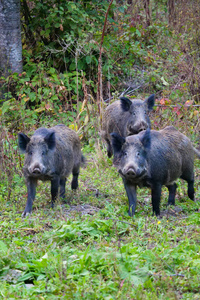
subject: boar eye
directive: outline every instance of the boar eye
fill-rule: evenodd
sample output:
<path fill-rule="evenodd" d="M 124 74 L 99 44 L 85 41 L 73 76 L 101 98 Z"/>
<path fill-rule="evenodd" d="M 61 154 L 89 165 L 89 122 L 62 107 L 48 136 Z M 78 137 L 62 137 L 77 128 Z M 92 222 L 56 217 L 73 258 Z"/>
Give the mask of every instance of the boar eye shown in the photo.
<path fill-rule="evenodd" d="M 124 152 L 124 153 L 125 158 L 128 154 L 127 152 Z"/>
<path fill-rule="evenodd" d="M 139 157 L 140 156 L 140 152 L 137 152 L 136 155 L 136 157 Z"/>
<path fill-rule="evenodd" d="M 28 154 L 31 155 L 34 153 L 31 151 L 29 151 Z"/>

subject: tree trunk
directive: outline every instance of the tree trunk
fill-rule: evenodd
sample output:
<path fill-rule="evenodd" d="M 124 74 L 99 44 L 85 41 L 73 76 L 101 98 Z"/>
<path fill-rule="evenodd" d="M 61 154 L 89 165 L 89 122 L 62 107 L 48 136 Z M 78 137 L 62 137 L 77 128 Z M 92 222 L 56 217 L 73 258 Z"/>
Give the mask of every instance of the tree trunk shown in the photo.
<path fill-rule="evenodd" d="M 15 72 L 20 73 L 22 72 L 22 46 L 21 39 L 20 16 L 20 0 L 0 0 L 0 75 L 6 77 L 9 75 L 10 71 L 13 73 Z"/>
<path fill-rule="evenodd" d="M 150 10 L 150 0 L 144 0 L 144 5 L 146 16 L 146 27 L 150 26 L 151 21 Z"/>
<path fill-rule="evenodd" d="M 175 20 L 175 5 L 174 0 L 168 0 L 168 13 L 169 25 L 173 25 Z"/>

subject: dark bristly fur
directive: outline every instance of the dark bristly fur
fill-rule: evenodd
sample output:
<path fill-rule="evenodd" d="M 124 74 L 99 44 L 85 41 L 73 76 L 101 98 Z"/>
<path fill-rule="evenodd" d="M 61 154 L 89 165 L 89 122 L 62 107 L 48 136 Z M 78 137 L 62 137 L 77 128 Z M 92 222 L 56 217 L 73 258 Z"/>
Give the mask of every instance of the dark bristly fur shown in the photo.
<path fill-rule="evenodd" d="M 106 141 L 107 151 L 108 157 L 111 157 L 113 153 L 110 134 L 113 132 L 119 133 L 118 134 L 125 137 L 129 135 L 136 134 L 145 129 L 150 128 L 150 120 L 148 114 L 149 111 L 151 111 L 154 105 L 154 95 L 152 95 L 144 101 L 137 99 L 129 100 L 128 98 L 122 97 L 118 100 L 108 106 L 103 116 L 101 136 Z"/>
<path fill-rule="evenodd" d="M 178 178 L 184 179 L 188 184 L 188 195 L 191 200 L 194 200 L 194 155 L 196 154 L 200 159 L 200 152 L 192 146 L 191 140 L 178 131 L 173 126 L 169 126 L 159 131 L 147 129 L 147 130 L 136 135 L 129 136 L 124 139 L 116 133 L 111 134 L 112 140 L 112 144 L 114 151 L 114 158 L 113 162 L 122 178 L 129 202 L 129 215 L 134 216 L 136 205 L 136 190 L 137 186 L 142 187 L 150 187 L 152 194 L 152 201 L 153 211 L 156 215 L 160 215 L 160 201 L 162 184 L 168 188 L 169 192 L 168 204 L 175 204 L 176 180 Z"/>
<path fill-rule="evenodd" d="M 25 158 L 23 171 L 26 179 L 28 194 L 26 206 L 22 216 L 25 216 L 31 212 L 33 202 L 35 198 L 37 182 L 39 180 L 45 181 L 50 179 L 51 183 L 51 192 L 52 200 L 51 205 L 54 206 L 55 199 L 58 197 L 59 189 L 60 191 L 60 197 L 65 198 L 65 186 L 66 178 L 72 173 L 73 176 L 71 186 L 72 190 L 78 188 L 78 177 L 81 164 L 84 163 L 84 158 L 81 152 L 81 147 L 78 135 L 72 130 L 61 124 L 49 129 L 41 128 L 35 131 L 34 135 L 30 138 L 23 133 L 19 133 L 18 138 L 18 142 L 21 152 L 25 153 Z"/>

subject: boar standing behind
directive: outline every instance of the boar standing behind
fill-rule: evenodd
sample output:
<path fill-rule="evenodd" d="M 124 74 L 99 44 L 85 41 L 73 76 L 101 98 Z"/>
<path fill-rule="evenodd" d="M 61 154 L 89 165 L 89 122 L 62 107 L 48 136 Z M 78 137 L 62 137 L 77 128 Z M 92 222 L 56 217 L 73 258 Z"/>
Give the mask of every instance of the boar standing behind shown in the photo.
<path fill-rule="evenodd" d="M 34 135 L 30 138 L 23 133 L 19 133 L 18 140 L 19 147 L 22 153 L 25 153 L 25 158 L 23 171 L 26 179 L 28 194 L 26 206 L 22 216 L 25 216 L 31 212 L 33 202 L 35 198 L 37 182 L 39 180 L 45 181 L 50 179 L 51 183 L 51 199 L 52 197 L 51 205 L 53 208 L 55 199 L 58 197 L 59 189 L 60 191 L 60 197 L 65 198 L 65 188 L 66 178 L 72 173 L 73 176 L 71 184 L 71 189 L 77 189 L 78 185 L 78 178 L 80 166 L 84 159 L 82 155 L 80 141 L 78 135 L 72 130 L 61 124 L 48 129 L 44 128 L 40 128 L 35 131 Z"/>
<path fill-rule="evenodd" d="M 135 134 L 139 133 L 141 131 L 145 130 L 150 127 L 150 120 L 148 114 L 153 108 L 155 100 L 154 99 L 154 95 L 150 95 L 145 101 L 138 99 L 129 100 L 128 98 L 122 97 L 108 106 L 103 116 L 101 136 L 105 140 L 107 148 L 107 153 L 108 157 L 112 157 L 113 151 L 111 145 L 111 139 L 110 135 L 113 131 L 124 137 Z"/>
<path fill-rule="evenodd" d="M 136 135 L 129 136 L 125 138 L 120 136 L 116 133 L 112 133 L 112 144 L 114 151 L 114 165 L 118 170 L 122 178 L 129 202 L 129 215 L 134 216 L 136 205 L 136 190 L 137 186 L 142 187 L 151 187 L 153 212 L 158 216 L 160 213 L 160 201 L 162 184 L 168 188 L 169 192 L 168 204 L 175 204 L 175 194 L 177 186 L 175 180 L 178 178 L 184 179 L 188 184 L 188 195 L 191 200 L 194 200 L 194 154 L 197 154 L 200 159 L 200 152 L 193 147 L 191 141 L 172 126 L 168 126 L 162 130 L 156 131 L 147 129 L 147 130 Z"/>

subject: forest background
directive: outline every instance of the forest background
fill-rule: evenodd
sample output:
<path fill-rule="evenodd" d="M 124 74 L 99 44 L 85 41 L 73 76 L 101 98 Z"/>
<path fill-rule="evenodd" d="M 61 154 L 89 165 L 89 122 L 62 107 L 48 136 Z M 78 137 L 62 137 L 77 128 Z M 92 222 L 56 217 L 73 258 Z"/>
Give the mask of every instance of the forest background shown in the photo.
<path fill-rule="evenodd" d="M 127 200 L 121 180 L 112 165 L 112 160 L 107 158 L 105 148 L 100 136 L 102 114 L 107 105 L 121 96 L 144 99 L 152 93 L 156 94 L 156 107 L 151 114 L 152 128 L 158 130 L 168 125 L 173 125 L 188 136 L 198 148 L 200 138 L 199 131 L 200 67 L 199 45 L 200 41 L 200 1 L 178 0 L 78 1 L 51 0 L 47 1 L 32 1 L 22 0 L 20 16 L 21 30 L 22 62 L 16 72 L 0 51 L 1 67 L 0 86 L 1 90 L 0 121 L 0 179 L 1 221 L 0 226 L 3 238 L 0 242 L 0 298 L 5 299 L 81 299 L 200 299 L 199 216 L 200 207 L 199 201 L 193 202 L 187 199 L 186 186 L 182 181 L 178 180 L 177 206 L 166 208 L 167 191 L 163 189 L 161 221 L 152 216 L 149 190 L 139 190 L 136 216 L 132 220 L 127 213 Z M 82 142 L 84 155 L 87 159 L 87 168 L 81 170 L 79 191 L 75 194 L 70 191 L 68 182 L 67 203 L 59 203 L 54 210 L 49 209 L 50 189 L 48 183 L 39 185 L 32 215 L 28 218 L 22 220 L 21 216 L 26 200 L 26 189 L 22 171 L 23 158 L 19 153 L 17 145 L 17 134 L 21 131 L 30 135 L 40 126 L 48 127 L 62 122 L 77 131 Z M 195 159 L 195 183 L 196 199 L 200 200 L 200 163 Z M 16 13 L 17 1 L 12 0 L 11 7 Z M 13 41 L 8 40 L 7 45 Z"/>

